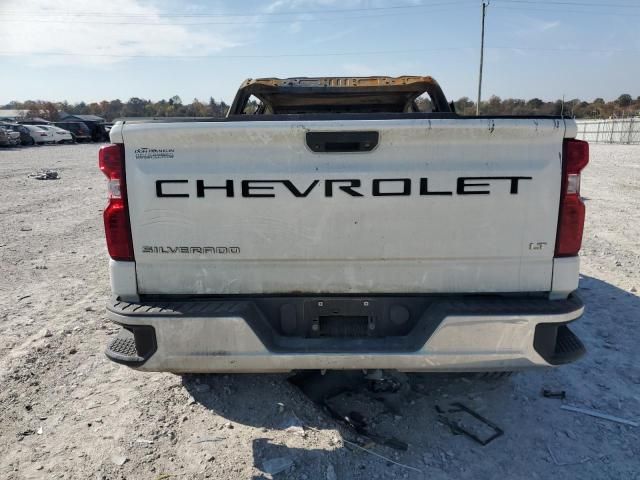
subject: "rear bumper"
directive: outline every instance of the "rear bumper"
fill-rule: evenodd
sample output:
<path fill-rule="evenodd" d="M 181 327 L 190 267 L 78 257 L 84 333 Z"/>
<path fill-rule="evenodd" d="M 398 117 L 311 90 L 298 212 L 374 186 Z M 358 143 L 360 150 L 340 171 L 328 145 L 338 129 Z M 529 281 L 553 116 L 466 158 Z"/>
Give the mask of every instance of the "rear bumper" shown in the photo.
<path fill-rule="evenodd" d="M 476 296 L 444 297 L 299 297 L 213 298 L 165 301 L 160 299 L 135 303 L 113 300 L 107 305 L 108 318 L 124 327 L 118 338 L 111 341 L 106 353 L 110 359 L 144 371 L 167 371 L 179 373 L 212 372 L 278 372 L 305 369 L 396 369 L 405 371 L 496 371 L 555 365 L 575 360 L 585 352 L 582 343 L 567 329 L 566 324 L 580 317 L 585 309 L 578 295 L 571 295 L 568 299 L 555 301 L 531 297 L 480 297 Z M 369 316 L 369 323 L 378 321 L 378 328 L 395 328 L 399 321 L 390 313 L 398 304 L 407 306 L 407 313 L 415 318 L 404 330 L 396 328 L 391 336 L 314 336 L 299 333 L 307 327 L 301 321 L 309 316 L 309 304 L 315 309 L 310 313 L 318 318 L 317 305 L 346 303 L 349 307 L 355 300 L 367 305 L 377 305 L 379 313 Z"/>

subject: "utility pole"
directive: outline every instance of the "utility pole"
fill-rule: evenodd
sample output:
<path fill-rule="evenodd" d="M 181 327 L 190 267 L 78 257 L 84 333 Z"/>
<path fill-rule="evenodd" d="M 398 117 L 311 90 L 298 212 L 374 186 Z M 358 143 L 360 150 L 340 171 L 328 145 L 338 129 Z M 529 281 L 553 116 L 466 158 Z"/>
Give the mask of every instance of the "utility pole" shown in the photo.
<path fill-rule="evenodd" d="M 480 59 L 479 74 L 478 91 L 476 109 L 476 116 L 480 115 L 481 90 L 482 88 L 483 63 L 484 43 L 485 21 L 486 9 L 491 1 L 485 3 L 483 0 L 482 7 L 482 17 L 481 38 Z"/>

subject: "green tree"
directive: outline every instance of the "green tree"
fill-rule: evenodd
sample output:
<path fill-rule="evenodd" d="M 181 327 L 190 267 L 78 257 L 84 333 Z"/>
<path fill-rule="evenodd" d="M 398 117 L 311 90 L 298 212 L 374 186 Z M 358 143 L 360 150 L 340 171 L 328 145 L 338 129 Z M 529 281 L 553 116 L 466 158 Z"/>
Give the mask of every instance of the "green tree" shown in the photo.
<path fill-rule="evenodd" d="M 630 94 L 623 94 L 618 97 L 617 101 L 618 105 L 622 107 L 626 107 L 630 106 L 632 102 L 632 98 Z"/>

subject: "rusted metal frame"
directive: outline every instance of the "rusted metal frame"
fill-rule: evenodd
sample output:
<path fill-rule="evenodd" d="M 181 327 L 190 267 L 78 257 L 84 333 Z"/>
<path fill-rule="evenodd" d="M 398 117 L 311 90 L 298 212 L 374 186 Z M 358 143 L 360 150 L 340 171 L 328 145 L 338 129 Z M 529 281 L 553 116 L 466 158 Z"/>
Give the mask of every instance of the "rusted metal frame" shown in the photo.
<path fill-rule="evenodd" d="M 443 91 L 433 77 L 325 77 L 311 78 L 305 77 L 285 79 L 270 78 L 253 80 L 249 79 L 244 82 L 239 89 L 229 111 L 229 115 L 240 115 L 251 95 L 256 96 L 269 108 L 268 94 L 280 91 L 290 95 L 315 93 L 329 96 L 337 94 L 362 93 L 363 95 L 389 92 L 389 94 L 401 92 L 405 92 L 413 94 L 407 100 L 408 105 L 424 93 L 429 94 L 435 112 L 452 112 Z"/>

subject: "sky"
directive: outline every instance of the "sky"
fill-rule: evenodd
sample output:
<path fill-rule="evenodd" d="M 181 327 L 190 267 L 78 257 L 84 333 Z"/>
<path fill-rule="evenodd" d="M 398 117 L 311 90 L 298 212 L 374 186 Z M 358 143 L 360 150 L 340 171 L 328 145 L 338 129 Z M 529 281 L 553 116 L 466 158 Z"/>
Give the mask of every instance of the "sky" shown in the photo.
<path fill-rule="evenodd" d="M 179 95 L 186 104 L 195 98 L 206 102 L 210 97 L 230 103 L 239 84 L 247 78 L 311 76 L 430 75 L 437 79 L 449 99 L 477 96 L 482 0 L 181 0 L 110 0 L 106 1 L 0 0 L 0 106 L 12 100 L 95 101 L 137 97 L 155 100 Z M 614 99 L 624 92 L 640 97 L 640 0 L 492 0 L 487 8 L 483 89 L 483 100 L 494 94 L 503 98 L 580 99 Z"/>

